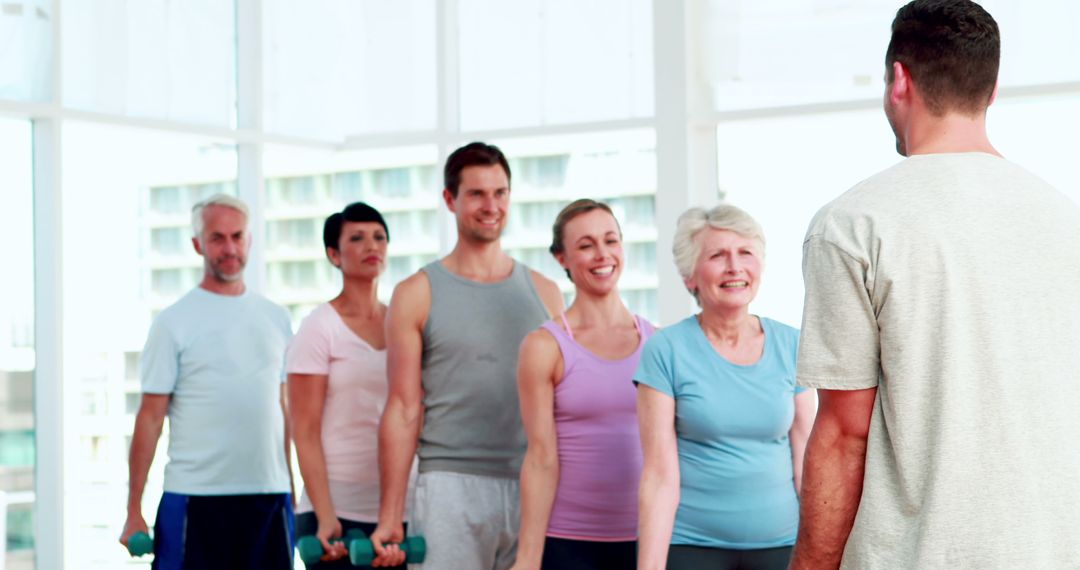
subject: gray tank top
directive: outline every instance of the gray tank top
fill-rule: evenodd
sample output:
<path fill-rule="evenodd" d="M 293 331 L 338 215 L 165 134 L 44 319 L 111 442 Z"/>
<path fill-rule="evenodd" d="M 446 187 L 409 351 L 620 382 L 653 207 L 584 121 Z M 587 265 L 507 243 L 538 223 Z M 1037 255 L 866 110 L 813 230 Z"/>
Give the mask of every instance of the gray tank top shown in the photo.
<path fill-rule="evenodd" d="M 520 415 L 516 378 L 519 345 L 526 335 L 537 328 L 548 318 L 547 311 L 536 290 L 528 268 L 516 260 L 510 277 L 498 283 L 478 283 L 453 274 L 437 260 L 422 268 L 431 286 L 431 307 L 423 332 L 422 379 L 425 414 L 418 453 L 420 472 L 447 471 L 496 477 L 517 478 L 526 446 L 526 440 Z"/>

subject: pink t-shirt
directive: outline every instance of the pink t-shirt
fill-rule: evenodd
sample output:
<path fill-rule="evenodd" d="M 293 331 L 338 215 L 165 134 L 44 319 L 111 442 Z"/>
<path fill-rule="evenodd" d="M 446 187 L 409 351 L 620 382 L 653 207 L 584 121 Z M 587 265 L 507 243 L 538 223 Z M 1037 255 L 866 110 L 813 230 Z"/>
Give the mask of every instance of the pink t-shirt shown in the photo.
<path fill-rule="evenodd" d="M 388 385 L 385 350 L 376 350 L 351 330 L 332 306 L 325 302 L 315 308 L 303 321 L 289 348 L 287 355 L 287 372 L 293 374 L 324 375 L 328 377 L 326 400 L 323 408 L 321 437 L 331 498 L 338 517 L 363 522 L 376 522 L 378 518 L 379 493 L 378 446 L 378 426 L 388 395 Z M 297 509 L 298 513 L 313 511 L 305 489 Z M 410 478 L 410 496 L 417 469 L 415 461 Z"/>

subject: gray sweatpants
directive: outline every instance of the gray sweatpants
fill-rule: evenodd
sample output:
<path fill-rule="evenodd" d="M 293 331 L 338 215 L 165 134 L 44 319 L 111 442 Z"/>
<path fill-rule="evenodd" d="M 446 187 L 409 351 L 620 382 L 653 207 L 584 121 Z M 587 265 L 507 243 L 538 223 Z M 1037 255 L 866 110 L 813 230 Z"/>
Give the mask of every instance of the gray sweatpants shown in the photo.
<path fill-rule="evenodd" d="M 415 507 L 410 525 L 410 534 L 425 536 L 427 547 L 425 562 L 409 568 L 427 570 L 508 570 L 515 560 L 520 516 L 518 480 L 448 472 L 428 472 L 419 474 L 415 494 Z"/>

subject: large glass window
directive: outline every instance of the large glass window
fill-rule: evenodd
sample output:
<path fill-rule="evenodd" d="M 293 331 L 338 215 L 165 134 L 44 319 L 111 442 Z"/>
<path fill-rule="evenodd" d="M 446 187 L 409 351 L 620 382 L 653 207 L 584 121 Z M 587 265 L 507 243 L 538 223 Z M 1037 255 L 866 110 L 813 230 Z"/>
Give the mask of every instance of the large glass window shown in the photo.
<path fill-rule="evenodd" d="M 716 110 L 730 110 L 880 97 L 883 87 L 883 58 L 889 38 L 889 26 L 899 4 L 893 0 L 865 0 L 858 2 L 826 0 L 811 2 L 787 0 L 776 2 L 734 1 L 703 1 L 696 4 L 700 43 L 696 56 L 701 58 L 700 73 L 709 88 Z"/>
<path fill-rule="evenodd" d="M 48 101 L 52 98 L 53 34 L 54 1 L 50 0 L 5 1 L 0 6 L 0 90 L 0 98 L 23 101 Z"/>
<path fill-rule="evenodd" d="M 69 567 L 82 569 L 115 568 L 131 560 L 116 542 L 123 524 L 127 493 L 127 453 L 140 391 L 137 362 L 153 316 L 199 283 L 203 264 L 191 247 L 190 209 L 194 202 L 216 191 L 235 193 L 237 151 L 233 145 L 202 137 L 72 122 L 64 126 L 63 157 L 64 338 L 65 442 L 65 552 Z M 167 433 L 165 428 L 144 497 L 144 515 L 151 526 L 161 491 Z"/>
<path fill-rule="evenodd" d="M 461 106 L 461 123 L 464 129 L 487 129 L 648 117 L 653 115 L 652 7 L 650 0 L 532 0 L 509 2 L 498 0 L 461 0 L 459 13 Z"/>
<path fill-rule="evenodd" d="M 354 135 L 393 131 L 431 130 L 436 126 L 436 0 L 357 1 L 353 0 L 326 0 L 318 2 L 296 2 L 288 0 L 272 0 L 264 4 L 265 33 L 263 37 L 266 129 L 273 132 L 321 137 L 339 140 Z"/>
<path fill-rule="evenodd" d="M 655 138 L 651 129 L 494 141 L 507 153 L 513 175 L 513 190 L 510 217 L 503 245 L 511 255 L 557 282 L 570 302 L 574 288 L 548 250 L 552 237 L 552 226 L 559 211 L 570 202 L 579 198 L 592 198 L 609 204 L 623 228 L 625 264 L 620 283 L 620 290 L 630 309 L 655 322 L 657 302 L 655 200 L 656 189 Z"/>
<path fill-rule="evenodd" d="M 63 2 L 62 19 L 63 104 L 74 108 L 115 114 L 226 126 L 235 125 L 236 109 L 236 34 L 234 2 L 229 0 L 191 0 L 180 2 L 164 0 L 94 1 Z"/>
<path fill-rule="evenodd" d="M 0 170 L 0 242 L 9 246 L 0 250 L 0 266 L 5 268 L 5 276 L 0 282 L 0 539 L 4 547 L 0 552 L 0 567 L 6 566 L 7 570 L 31 570 L 34 566 L 34 481 L 35 453 L 33 383 L 35 367 L 33 224 L 31 130 L 29 122 L 0 119 L 0 148 L 3 154 L 3 166 Z"/>
<path fill-rule="evenodd" d="M 436 257 L 439 250 L 437 223 L 440 189 L 434 164 L 435 152 L 433 147 L 403 148 L 356 152 L 323 152 L 290 147 L 269 146 L 264 157 L 264 173 L 266 180 L 266 244 L 267 296 L 291 310 L 295 327 L 315 306 L 336 296 L 341 288 L 341 275 L 326 259 L 322 233 L 325 218 L 352 202 L 363 201 L 381 211 L 391 236 L 386 272 L 380 280 L 379 296 L 388 302 L 394 285 Z"/>

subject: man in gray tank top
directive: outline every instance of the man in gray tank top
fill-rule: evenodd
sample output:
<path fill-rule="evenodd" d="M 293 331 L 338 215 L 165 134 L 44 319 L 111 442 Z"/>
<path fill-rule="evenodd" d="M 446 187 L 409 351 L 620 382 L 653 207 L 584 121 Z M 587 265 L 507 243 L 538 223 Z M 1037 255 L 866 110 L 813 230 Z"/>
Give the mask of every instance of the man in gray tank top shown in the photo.
<path fill-rule="evenodd" d="M 452 252 L 400 283 L 393 293 L 387 323 L 389 394 L 380 429 L 380 457 L 381 494 L 379 523 L 371 538 L 379 555 L 376 565 L 403 563 L 405 556 L 394 544 L 404 539 L 402 526 L 408 475 L 415 454 L 420 460 L 414 510 L 409 533 L 424 536 L 429 547 L 423 567 L 436 569 L 499 570 L 509 568 L 515 560 L 519 515 L 517 478 L 526 443 L 520 416 L 516 385 L 517 348 L 526 334 L 563 309 L 561 292 L 553 282 L 512 259 L 501 250 L 500 237 L 506 224 L 510 197 L 510 169 L 500 149 L 477 141 L 456 150 L 446 161 L 443 199 L 456 220 L 458 239 Z"/>

